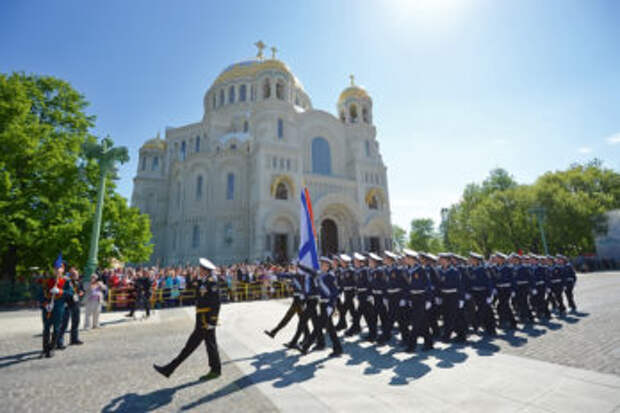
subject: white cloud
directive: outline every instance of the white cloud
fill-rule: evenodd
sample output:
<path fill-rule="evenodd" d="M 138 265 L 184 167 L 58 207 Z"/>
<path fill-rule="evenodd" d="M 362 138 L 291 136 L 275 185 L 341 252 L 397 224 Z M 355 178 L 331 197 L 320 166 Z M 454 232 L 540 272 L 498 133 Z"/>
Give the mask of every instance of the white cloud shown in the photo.
<path fill-rule="evenodd" d="M 620 144 L 620 132 L 618 132 L 606 138 L 607 143 L 611 145 Z"/>
<path fill-rule="evenodd" d="M 578 152 L 584 154 L 588 154 L 592 152 L 592 148 L 588 147 L 580 147 L 578 150 Z"/>

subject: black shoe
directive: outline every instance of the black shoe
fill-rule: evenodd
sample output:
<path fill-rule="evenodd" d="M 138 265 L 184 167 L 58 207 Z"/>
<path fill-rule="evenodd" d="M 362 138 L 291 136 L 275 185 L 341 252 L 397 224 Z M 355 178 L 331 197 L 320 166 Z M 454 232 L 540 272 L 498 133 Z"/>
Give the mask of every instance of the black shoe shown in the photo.
<path fill-rule="evenodd" d="M 371 343 L 376 341 L 376 337 L 372 336 L 366 336 L 362 339 L 364 339 L 364 341 L 371 342 Z"/>
<path fill-rule="evenodd" d="M 345 330 L 347 329 L 347 325 L 345 324 L 338 324 L 338 326 L 337 324 L 335 328 L 336 330 L 337 331 Z"/>
<path fill-rule="evenodd" d="M 169 378 L 173 371 L 166 366 L 159 366 L 155 364 L 153 364 L 153 368 L 159 373 L 166 377 L 167 378 Z"/>
<path fill-rule="evenodd" d="M 296 344 L 292 343 L 283 343 L 283 346 L 289 349 L 296 349 Z"/>
<path fill-rule="evenodd" d="M 65 348 L 67 347 L 63 344 L 57 344 L 56 347 L 56 349 L 61 350 L 67 349 Z"/>
<path fill-rule="evenodd" d="M 49 350 L 44 353 L 44 354 L 46 358 L 50 358 L 53 357 L 53 352 L 50 350 Z"/>
<path fill-rule="evenodd" d="M 425 343 L 422 349 L 424 351 L 429 351 L 434 349 L 433 345 L 430 343 Z"/>
<path fill-rule="evenodd" d="M 204 375 L 199 378 L 200 381 L 206 381 L 211 380 L 217 378 L 221 376 L 221 372 L 210 371 L 208 374 Z"/>
<path fill-rule="evenodd" d="M 377 341 L 376 345 L 379 346 L 383 346 L 387 344 L 387 340 L 383 338 L 379 338 Z"/>
<path fill-rule="evenodd" d="M 78 340 L 70 342 L 70 345 L 80 345 L 84 344 L 81 340 Z"/>
<path fill-rule="evenodd" d="M 298 350 L 302 355 L 306 355 L 308 351 L 307 347 L 303 346 L 295 345 L 294 349 Z"/>
<path fill-rule="evenodd" d="M 461 336 L 457 336 L 455 340 L 456 343 L 465 343 L 466 341 L 466 337 L 462 335 Z"/>
<path fill-rule="evenodd" d="M 129 317 L 127 318 L 133 317 L 133 314 L 129 313 L 127 314 L 125 314 L 124 317 Z"/>
<path fill-rule="evenodd" d="M 416 346 L 408 345 L 405 351 L 405 352 L 410 353 L 414 353 L 416 348 Z"/>
<path fill-rule="evenodd" d="M 268 336 L 273 339 L 275 336 L 276 335 L 271 332 L 267 330 L 264 330 L 264 333 Z"/>
<path fill-rule="evenodd" d="M 342 354 L 342 350 L 333 350 L 329 355 L 330 358 L 340 357 Z"/>
<path fill-rule="evenodd" d="M 314 346 L 311 350 L 312 351 L 321 351 L 325 349 L 325 345 L 324 343 L 322 344 L 318 344 Z"/>

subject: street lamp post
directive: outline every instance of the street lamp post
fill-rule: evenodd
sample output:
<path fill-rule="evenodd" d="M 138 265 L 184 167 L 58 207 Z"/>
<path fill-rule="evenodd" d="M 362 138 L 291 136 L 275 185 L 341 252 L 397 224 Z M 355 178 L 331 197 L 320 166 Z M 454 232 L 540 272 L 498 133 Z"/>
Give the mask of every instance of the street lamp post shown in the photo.
<path fill-rule="evenodd" d="M 96 208 L 93 222 L 89 252 L 88 258 L 84 274 L 87 278 L 96 270 L 98 262 L 97 258 L 103 206 L 105 191 L 105 185 L 107 174 L 114 169 L 116 162 L 124 163 L 129 160 L 128 151 L 126 147 L 113 147 L 113 141 L 107 137 L 102 140 L 101 144 L 89 142 L 84 144 L 83 148 L 87 158 L 94 159 L 99 163 L 100 171 L 100 176 L 98 185 L 97 200 Z"/>
<path fill-rule="evenodd" d="M 545 233 L 544 231 L 543 222 L 545 218 L 546 212 L 546 208 L 539 206 L 528 209 L 528 212 L 533 215 L 536 219 L 541 235 L 545 255 L 549 255 L 548 250 Z"/>

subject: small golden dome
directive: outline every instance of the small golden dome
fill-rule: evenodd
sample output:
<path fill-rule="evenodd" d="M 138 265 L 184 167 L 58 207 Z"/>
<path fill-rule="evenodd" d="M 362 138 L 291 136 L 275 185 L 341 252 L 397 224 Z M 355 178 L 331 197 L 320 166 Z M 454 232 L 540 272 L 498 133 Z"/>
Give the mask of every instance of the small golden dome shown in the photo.
<path fill-rule="evenodd" d="M 240 78 L 253 77 L 260 72 L 266 70 L 278 70 L 287 73 L 293 78 L 296 85 L 303 89 L 301 83 L 294 75 L 288 66 L 282 61 L 275 59 L 260 60 L 258 59 L 253 59 L 236 63 L 229 66 L 223 70 L 213 83 L 212 87 L 228 81 Z"/>
<path fill-rule="evenodd" d="M 140 149 L 140 150 L 147 149 L 153 149 L 158 150 L 165 151 L 166 147 L 166 144 L 165 140 L 161 139 L 158 134 L 158 136 L 157 137 L 149 140 L 144 143 Z"/>
<path fill-rule="evenodd" d="M 350 75 L 350 86 L 343 91 L 340 95 L 338 101 L 338 105 L 344 103 L 347 99 L 351 98 L 371 100 L 367 92 L 363 87 L 356 85 L 354 79 L 355 79 L 353 75 Z"/>

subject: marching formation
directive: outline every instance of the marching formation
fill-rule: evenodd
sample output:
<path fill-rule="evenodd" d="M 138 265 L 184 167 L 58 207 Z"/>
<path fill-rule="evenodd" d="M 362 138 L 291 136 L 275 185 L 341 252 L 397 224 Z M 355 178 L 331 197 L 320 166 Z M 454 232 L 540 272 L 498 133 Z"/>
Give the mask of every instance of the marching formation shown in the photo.
<path fill-rule="evenodd" d="M 482 255 L 472 252 L 467 258 L 451 253 L 432 254 L 404 249 L 402 256 L 386 250 L 382 257 L 374 253 L 349 255 L 343 254 L 320 258 L 320 271 L 315 271 L 300 264 L 290 264 L 288 272 L 279 275 L 290 280 L 294 290 L 293 302 L 281 322 L 271 330 L 266 330 L 265 334 L 272 338 L 297 314 L 299 319 L 295 335 L 284 345 L 306 354 L 310 349 L 321 350 L 325 348 L 325 331 L 330 337 L 333 348 L 332 357 L 342 355 L 342 348 L 336 331 L 345 330 L 346 337 L 362 333 L 362 318 L 368 330 L 364 338 L 381 346 L 389 343 L 395 331 L 400 337 L 400 343 L 409 352 L 415 352 L 419 339 L 423 339 L 423 350 L 432 350 L 434 340 L 465 342 L 469 333 L 495 335 L 498 328 L 506 330 L 517 329 L 517 325 L 550 320 L 552 309 L 560 316 L 565 315 L 564 295 L 572 311 L 577 311 L 572 292 L 576 282 L 576 273 L 566 257 L 493 253 L 486 262 Z M 331 319 L 336 309 L 338 313 L 337 324 Z"/>

